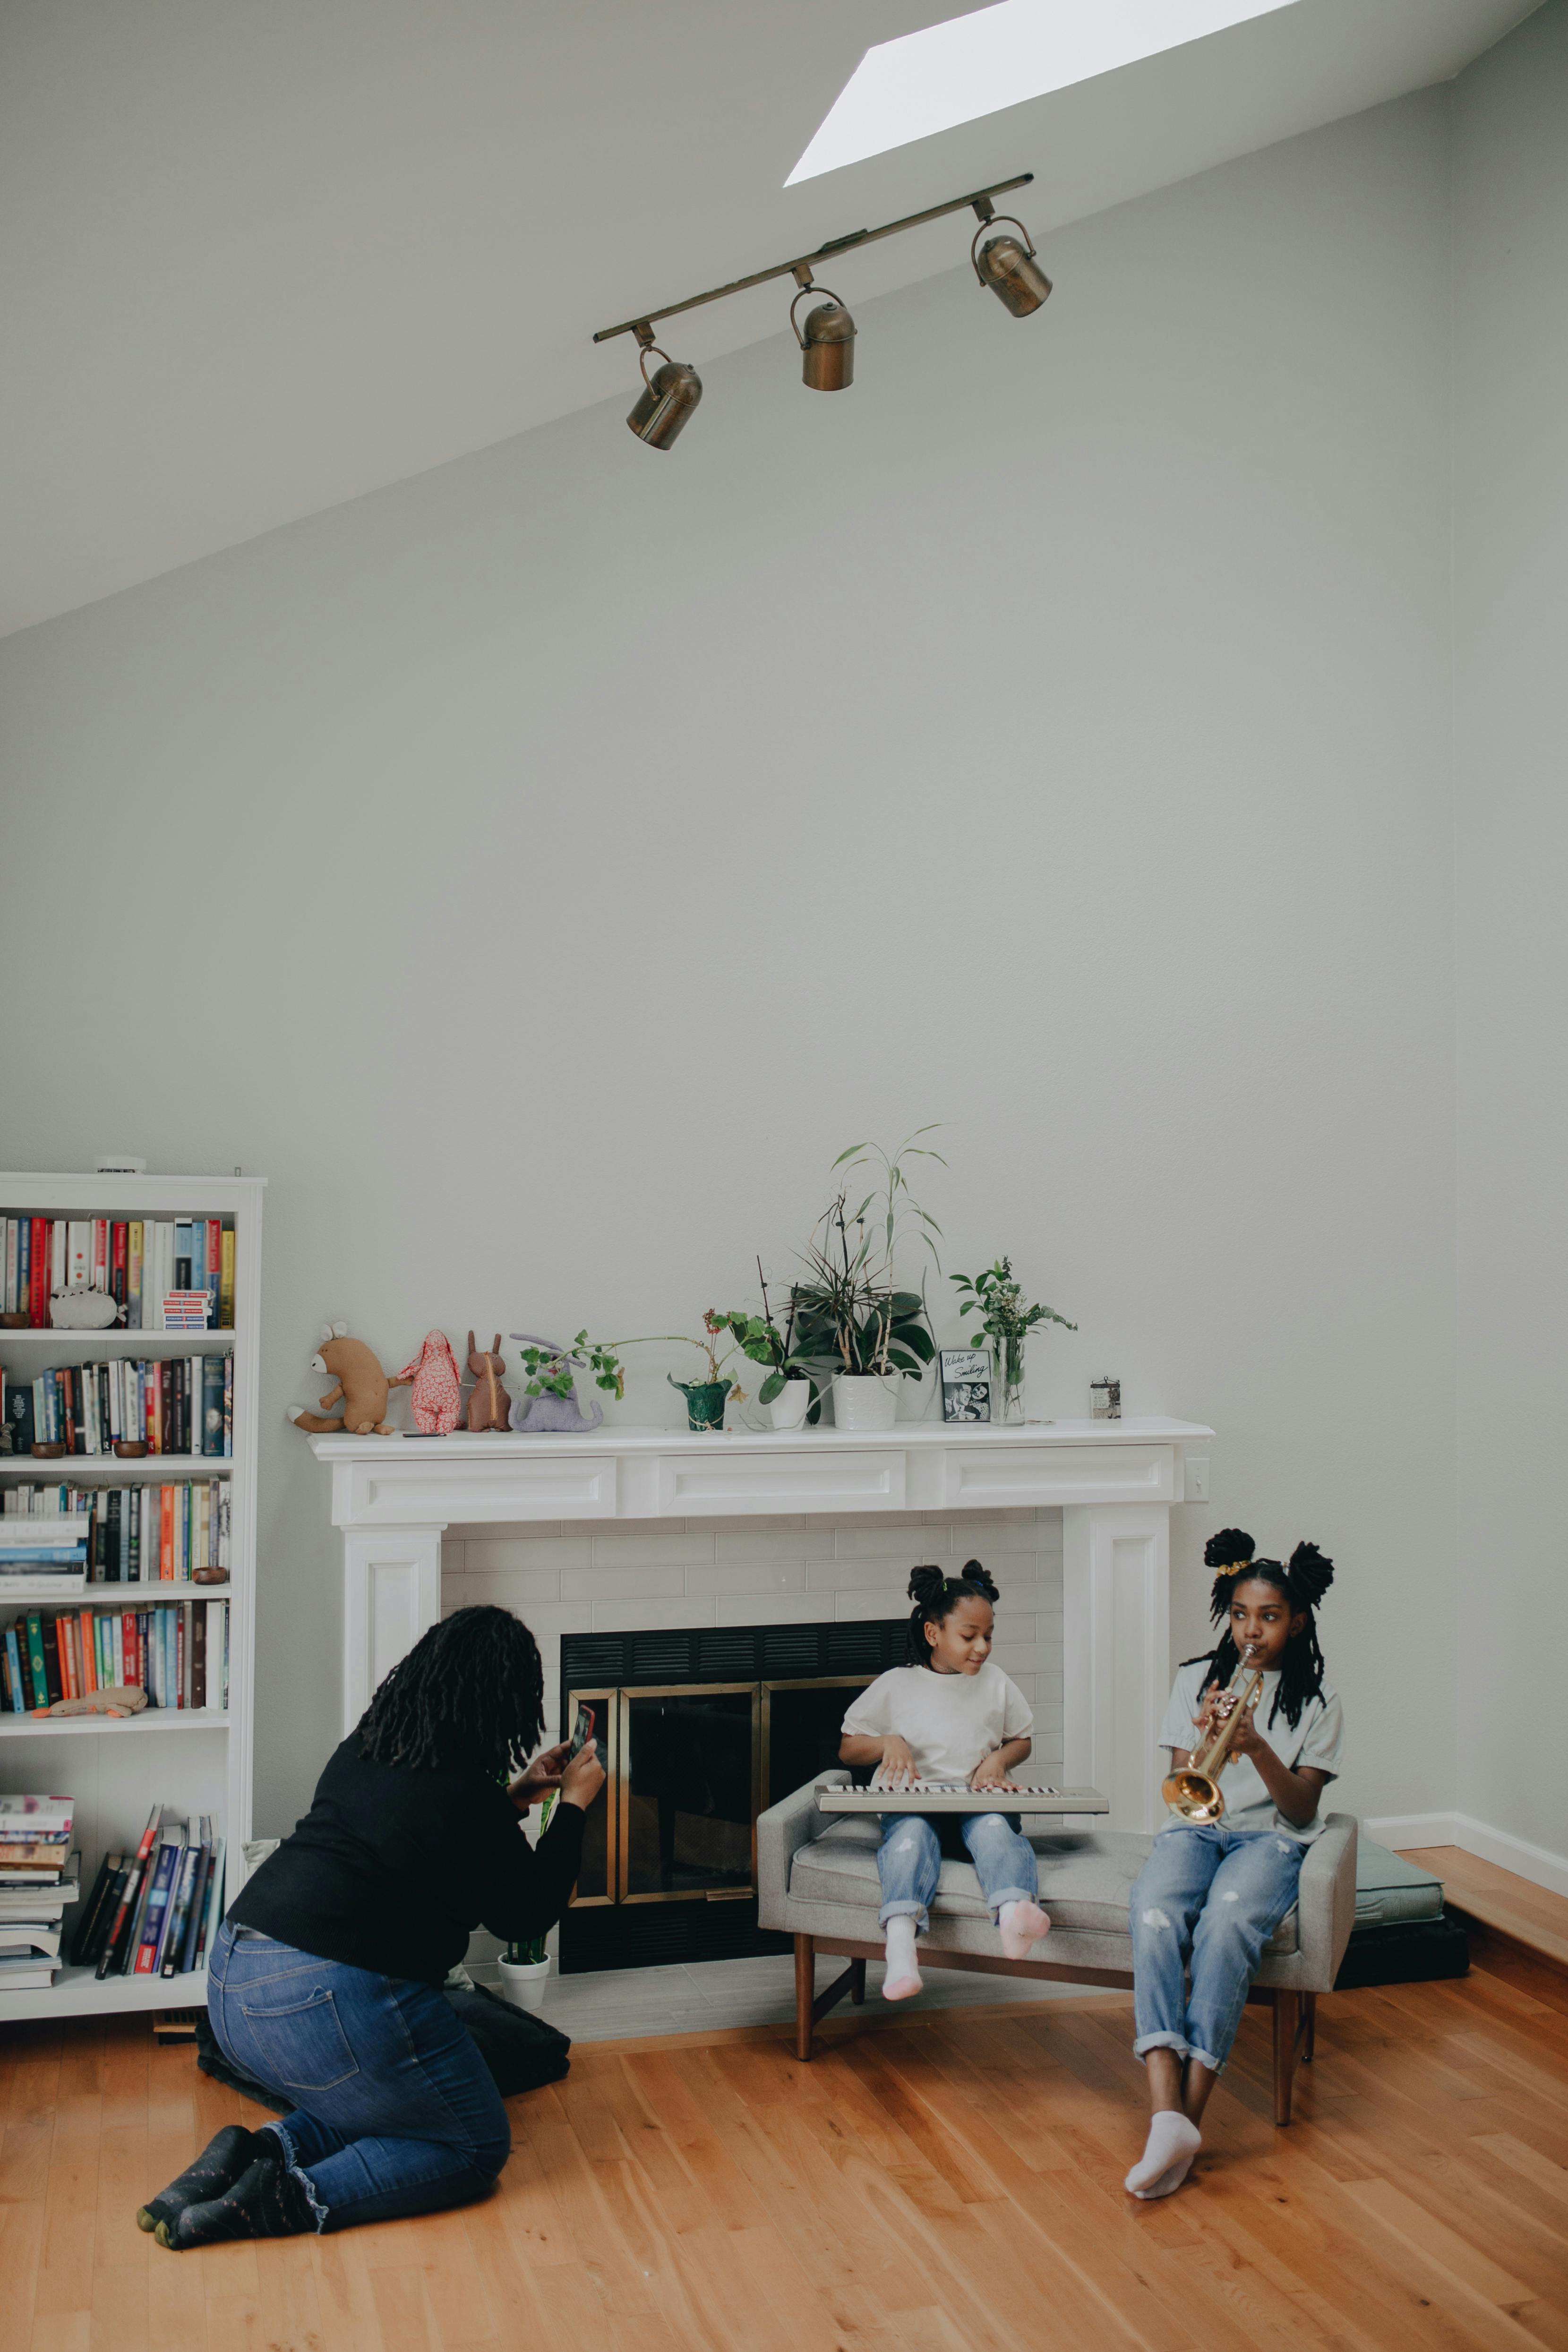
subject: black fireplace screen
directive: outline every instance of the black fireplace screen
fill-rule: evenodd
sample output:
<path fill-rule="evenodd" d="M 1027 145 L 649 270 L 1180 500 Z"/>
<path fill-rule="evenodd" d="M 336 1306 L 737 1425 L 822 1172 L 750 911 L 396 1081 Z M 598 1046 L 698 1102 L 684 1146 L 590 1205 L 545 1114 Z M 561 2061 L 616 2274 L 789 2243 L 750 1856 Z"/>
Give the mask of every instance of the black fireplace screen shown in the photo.
<path fill-rule="evenodd" d="M 563 1645 L 563 1721 L 572 1721 L 580 1700 L 593 1706 L 608 1783 L 588 1814 L 578 1889 L 562 1927 L 560 1965 L 564 1972 L 733 1956 L 784 1948 L 784 1940 L 755 1927 L 755 1821 L 757 1813 L 837 1761 L 842 1717 L 855 1692 L 903 1655 L 905 1622 L 707 1630 L 678 1634 L 568 1637 Z M 573 1668 L 599 1669 L 592 1681 Z"/>

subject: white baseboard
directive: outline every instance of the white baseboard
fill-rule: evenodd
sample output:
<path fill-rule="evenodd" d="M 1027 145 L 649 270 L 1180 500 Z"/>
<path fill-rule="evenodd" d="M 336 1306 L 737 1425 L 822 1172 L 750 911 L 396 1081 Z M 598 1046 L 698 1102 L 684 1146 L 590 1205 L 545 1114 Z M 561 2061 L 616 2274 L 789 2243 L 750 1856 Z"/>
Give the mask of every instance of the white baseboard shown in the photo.
<path fill-rule="evenodd" d="M 1551 1892 L 1568 1897 L 1568 1859 L 1459 1812 L 1402 1815 L 1369 1819 L 1363 1823 L 1369 1836 L 1394 1849 L 1450 1844 L 1527 1879 Z"/>

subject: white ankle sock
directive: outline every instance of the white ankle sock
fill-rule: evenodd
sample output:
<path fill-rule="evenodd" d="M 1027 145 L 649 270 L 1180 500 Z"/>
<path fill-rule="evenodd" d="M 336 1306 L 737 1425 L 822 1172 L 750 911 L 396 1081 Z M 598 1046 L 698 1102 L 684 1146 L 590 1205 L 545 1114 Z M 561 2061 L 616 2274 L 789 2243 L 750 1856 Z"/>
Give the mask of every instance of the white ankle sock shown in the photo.
<path fill-rule="evenodd" d="M 900 2000 L 910 1997 L 923 1989 L 916 1958 L 916 1922 L 912 1915 L 896 1915 L 887 1922 L 885 1933 L 886 1971 L 882 1990 L 885 2000 Z"/>
<path fill-rule="evenodd" d="M 1201 2146 L 1201 2132 L 1184 2115 L 1173 2111 L 1160 2111 L 1152 2116 L 1143 2156 L 1127 2175 L 1123 2185 L 1129 2192 L 1146 2198 L 1170 2194 L 1181 2182 Z"/>
<path fill-rule="evenodd" d="M 1035 1943 L 1050 1930 L 1049 1916 L 1033 1901 L 1016 1900 L 1002 1905 L 997 1920 L 1004 1956 L 1011 1959 L 1026 1959 Z"/>

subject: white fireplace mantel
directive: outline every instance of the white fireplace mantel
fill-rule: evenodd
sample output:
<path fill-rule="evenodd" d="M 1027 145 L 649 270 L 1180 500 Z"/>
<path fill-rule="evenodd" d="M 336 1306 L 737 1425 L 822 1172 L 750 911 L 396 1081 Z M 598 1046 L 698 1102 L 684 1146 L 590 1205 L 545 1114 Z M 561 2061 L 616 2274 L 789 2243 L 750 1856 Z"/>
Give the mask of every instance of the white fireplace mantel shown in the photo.
<path fill-rule="evenodd" d="M 380 1680 L 439 1615 L 440 1537 L 449 1525 L 922 1512 L 958 1516 L 972 1510 L 1060 1506 L 1064 1515 L 1065 1778 L 1105 1790 L 1116 1827 L 1152 1828 L 1161 1761 L 1152 1741 L 1168 1690 L 1169 1509 L 1185 1499 L 1185 1452 L 1206 1450 L 1210 1429 L 1163 1417 L 964 1429 L 914 1421 L 867 1434 L 835 1430 L 700 1434 L 669 1428 L 608 1427 L 576 1436 L 310 1437 L 312 1452 L 331 1469 L 331 1520 L 344 1537 L 343 1721 L 351 1728 Z"/>

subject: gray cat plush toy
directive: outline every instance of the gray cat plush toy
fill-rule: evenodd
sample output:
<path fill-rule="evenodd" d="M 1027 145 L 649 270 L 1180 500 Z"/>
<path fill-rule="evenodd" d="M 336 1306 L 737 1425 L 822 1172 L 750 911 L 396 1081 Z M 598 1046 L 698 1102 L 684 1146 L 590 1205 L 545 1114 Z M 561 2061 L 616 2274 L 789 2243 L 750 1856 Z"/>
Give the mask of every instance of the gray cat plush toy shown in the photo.
<path fill-rule="evenodd" d="M 603 1406 L 595 1400 L 592 1401 L 592 1417 L 585 1417 L 579 1403 L 574 1379 L 569 1398 L 548 1394 L 527 1398 L 521 1396 L 512 1399 L 509 1419 L 513 1431 L 531 1433 L 581 1433 L 598 1428 L 604 1418 Z M 584 1365 L 586 1359 L 536 1335 L 512 1333 L 512 1339 L 546 1350 L 555 1364 Z"/>

